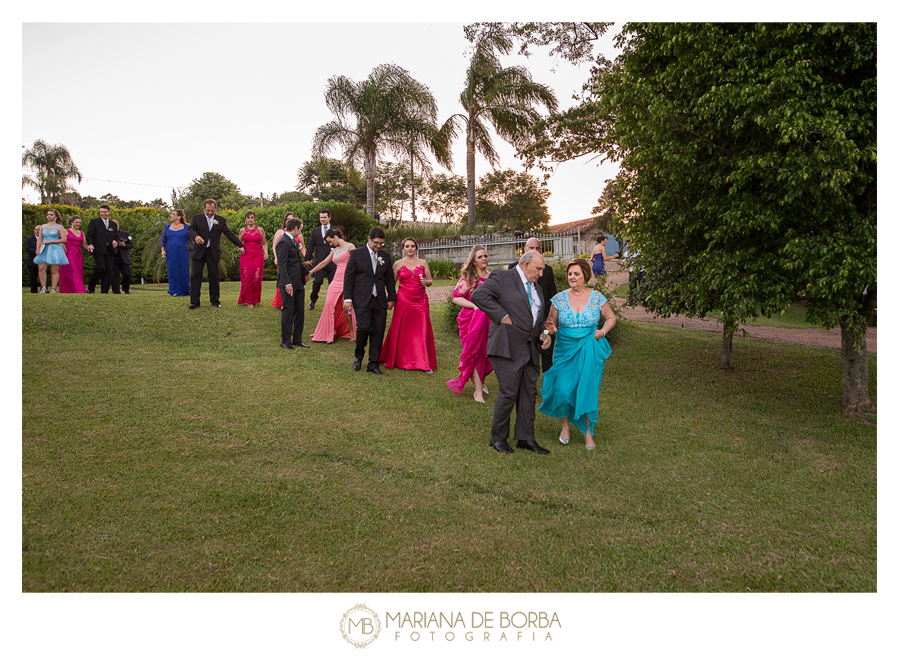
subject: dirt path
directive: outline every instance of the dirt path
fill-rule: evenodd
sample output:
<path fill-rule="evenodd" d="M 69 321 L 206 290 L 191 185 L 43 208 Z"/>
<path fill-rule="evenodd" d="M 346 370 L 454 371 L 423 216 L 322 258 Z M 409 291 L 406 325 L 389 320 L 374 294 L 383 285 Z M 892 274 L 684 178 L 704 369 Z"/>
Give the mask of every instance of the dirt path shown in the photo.
<path fill-rule="evenodd" d="M 735 340 L 752 338 L 776 342 L 826 347 L 840 350 L 841 344 L 840 329 L 827 330 L 814 328 L 777 328 L 764 326 L 740 325 L 747 333 L 746 337 L 739 332 L 735 334 Z M 663 324 L 697 330 L 721 333 L 723 326 L 714 319 L 699 319 L 676 316 L 665 318 L 656 317 L 640 308 L 625 308 L 623 299 L 616 298 L 617 303 L 624 309 L 626 320 Z M 618 265 L 611 263 L 607 265 L 610 272 L 609 277 L 610 288 L 614 289 L 628 282 L 628 271 L 618 270 Z M 433 303 L 442 303 L 448 299 L 453 290 L 452 286 L 431 287 L 427 291 L 429 301 Z M 870 327 L 867 332 L 867 352 L 877 353 L 877 327 Z"/>

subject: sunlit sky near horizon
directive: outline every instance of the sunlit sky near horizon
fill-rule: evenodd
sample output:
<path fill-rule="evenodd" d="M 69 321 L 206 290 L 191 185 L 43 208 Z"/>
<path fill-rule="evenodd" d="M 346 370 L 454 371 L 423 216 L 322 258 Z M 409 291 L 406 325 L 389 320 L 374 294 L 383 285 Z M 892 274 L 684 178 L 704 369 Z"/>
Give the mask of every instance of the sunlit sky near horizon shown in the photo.
<path fill-rule="evenodd" d="M 468 62 L 464 23 L 424 22 L 420 23 L 240 23 L 218 24 L 168 23 L 27 23 L 23 25 L 23 97 L 22 146 L 29 149 L 37 139 L 66 145 L 85 179 L 74 186 L 83 195 L 113 194 L 125 200 L 161 198 L 168 202 L 173 187 L 185 187 L 208 170 L 224 175 L 250 196 L 295 190 L 298 170 L 309 157 L 314 130 L 334 117 L 323 102 L 327 79 L 340 74 L 360 82 L 380 63 L 396 63 L 432 90 L 438 104 L 440 122 L 462 109 L 458 101 Z M 551 193 L 548 204 L 553 224 L 587 218 L 616 166 L 584 158 L 560 165 L 548 182 Z M 562 108 L 569 107 L 589 76 L 590 65 L 575 66 L 550 56 L 544 47 L 527 58 L 514 54 L 502 59 L 505 66 L 523 64 L 535 80 L 553 87 Z M 46 73 L 60 62 L 66 62 L 66 92 L 48 103 Z M 500 155 L 500 168 L 523 169 L 513 147 L 494 134 L 494 145 Z M 453 148 L 454 172 L 465 176 L 465 142 L 460 137 Z M 611 32 L 594 46 L 609 56 L 614 55 Z M 492 169 L 480 155 L 475 166 L 477 177 Z M 26 187 L 25 199 L 38 201 L 36 191 Z"/>

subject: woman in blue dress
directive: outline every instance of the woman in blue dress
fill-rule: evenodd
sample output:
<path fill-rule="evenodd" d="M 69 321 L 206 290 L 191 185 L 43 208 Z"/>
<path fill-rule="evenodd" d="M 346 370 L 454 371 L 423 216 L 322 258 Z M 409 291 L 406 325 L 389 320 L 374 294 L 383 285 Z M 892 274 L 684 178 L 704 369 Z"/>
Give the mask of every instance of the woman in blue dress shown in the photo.
<path fill-rule="evenodd" d="M 49 265 L 51 272 L 51 286 L 50 293 L 58 293 L 59 265 L 66 265 L 70 262 L 66 256 L 64 245 L 67 239 L 67 232 L 61 223 L 61 216 L 58 210 L 51 208 L 46 213 L 47 223 L 40 226 L 41 231 L 38 236 L 36 248 L 38 253 L 33 262 L 38 266 L 38 273 L 41 286 L 40 293 L 47 293 L 46 278 L 46 270 Z"/>
<path fill-rule="evenodd" d="M 562 444 L 568 444 L 570 439 L 570 421 L 585 435 L 585 447 L 591 451 L 595 446 L 593 432 L 598 416 L 598 394 L 602 378 L 605 360 L 611 355 L 611 349 L 605 335 L 616 325 L 616 317 L 603 294 L 586 287 L 591 277 L 591 267 L 585 259 L 576 258 L 567 265 L 566 274 L 570 288 L 554 296 L 546 325 L 549 333 L 556 335 L 552 367 L 543 375 L 541 412 L 552 417 L 561 418 L 562 426 L 559 439 Z"/>
<path fill-rule="evenodd" d="M 593 273 L 595 277 L 606 276 L 605 261 L 613 259 L 620 255 L 618 253 L 611 256 L 606 255 L 607 236 L 600 234 L 595 237 L 597 243 L 591 253 L 591 258 L 593 265 Z"/>
<path fill-rule="evenodd" d="M 188 296 L 190 292 L 189 267 L 190 262 L 188 237 L 184 212 L 176 208 L 171 214 L 171 223 L 164 228 L 161 237 L 161 246 L 162 256 L 166 261 L 169 285 L 168 294 L 172 296 Z"/>

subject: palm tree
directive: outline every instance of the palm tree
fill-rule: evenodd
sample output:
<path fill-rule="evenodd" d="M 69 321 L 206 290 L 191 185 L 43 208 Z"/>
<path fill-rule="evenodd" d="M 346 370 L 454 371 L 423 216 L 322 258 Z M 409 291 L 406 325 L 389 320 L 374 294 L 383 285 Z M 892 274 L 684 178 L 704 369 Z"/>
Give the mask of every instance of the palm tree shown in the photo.
<path fill-rule="evenodd" d="M 533 125 L 542 117 L 534 107 L 541 104 L 552 112 L 557 110 L 557 100 L 551 88 L 533 81 L 529 71 L 523 66 L 502 67 L 497 53 L 509 54 L 513 44 L 510 37 L 489 31 L 477 40 L 466 76 L 466 85 L 459 98 L 466 113 L 453 115 L 448 121 L 459 121 L 465 130 L 467 151 L 466 165 L 467 169 L 468 229 L 474 229 L 476 223 L 475 212 L 475 154 L 478 150 L 495 169 L 499 164 L 499 157 L 493 146 L 486 122 L 490 123 L 499 136 L 517 148 L 528 141 Z"/>
<path fill-rule="evenodd" d="M 63 144 L 51 145 L 39 139 L 34 142 L 33 147 L 24 152 L 22 158 L 22 165 L 30 167 L 35 170 L 34 178 L 24 175 L 22 181 L 23 188 L 28 185 L 37 189 L 41 196 L 41 204 L 56 202 L 61 194 L 69 190 L 67 180 L 75 178 L 78 182 L 82 182 L 82 175 L 73 161 L 67 148 Z"/>
<path fill-rule="evenodd" d="M 332 146 L 341 146 L 345 161 L 362 163 L 366 179 L 366 212 L 374 218 L 374 192 L 377 157 L 389 152 L 399 157 L 407 155 L 411 149 L 424 156 L 425 149 L 431 152 L 442 165 L 450 167 L 449 133 L 438 129 L 436 124 L 437 108 L 435 99 L 427 86 L 413 79 L 406 70 L 394 64 L 383 64 L 376 67 L 365 81 L 357 83 L 344 76 L 336 76 L 329 79 L 325 93 L 325 103 L 337 118 L 319 127 L 313 139 L 313 157 L 323 157 Z"/>

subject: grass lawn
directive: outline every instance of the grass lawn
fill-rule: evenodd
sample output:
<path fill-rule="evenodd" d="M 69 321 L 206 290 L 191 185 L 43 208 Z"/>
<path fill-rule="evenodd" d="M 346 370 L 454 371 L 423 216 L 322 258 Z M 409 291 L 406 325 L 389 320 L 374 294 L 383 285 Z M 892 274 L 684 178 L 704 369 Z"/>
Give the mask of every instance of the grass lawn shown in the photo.
<path fill-rule="evenodd" d="M 568 447 L 558 444 L 559 422 L 538 413 L 537 435 L 551 455 L 500 455 L 487 446 L 497 379 L 488 377 L 488 406 L 449 392 L 444 382 L 457 374 L 458 337 L 445 327 L 439 304 L 432 307 L 438 359 L 436 374 L 395 370 L 385 378 L 352 371 L 353 349 L 347 340 L 291 352 L 279 348 L 279 312 L 269 306 L 275 283 L 266 281 L 261 307 L 237 307 L 238 283 L 223 283 L 222 309 L 210 308 L 205 284 L 201 309 L 189 311 L 187 298 L 168 298 L 164 285 L 135 286 L 131 295 L 23 295 L 22 587 L 24 591 L 192 591 L 602 592 L 695 591 L 876 591 L 876 427 L 840 420 L 840 356 L 833 350 L 741 340 L 735 352 L 736 372 L 719 370 L 720 336 L 662 326 L 623 322 L 616 329 L 602 387 L 596 451 L 587 452 L 576 429 Z M 312 333 L 323 304 L 306 316 L 306 333 Z M 876 394 L 876 356 L 871 356 L 873 402 Z"/>

